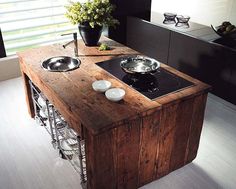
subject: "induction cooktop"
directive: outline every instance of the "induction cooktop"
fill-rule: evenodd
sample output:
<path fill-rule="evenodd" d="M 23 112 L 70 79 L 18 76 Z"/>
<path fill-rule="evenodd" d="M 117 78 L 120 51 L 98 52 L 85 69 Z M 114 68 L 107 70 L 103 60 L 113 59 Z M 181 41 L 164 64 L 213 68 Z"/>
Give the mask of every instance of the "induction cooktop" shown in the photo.
<path fill-rule="evenodd" d="M 173 92 L 178 91 L 187 87 L 194 85 L 193 83 L 182 78 L 172 73 L 161 67 L 158 70 L 155 74 L 139 75 L 140 76 L 125 73 L 120 66 L 120 62 L 125 58 L 128 58 L 126 57 L 119 57 L 113 59 L 97 63 L 96 64 L 114 76 L 134 89 L 150 99 L 155 99 Z"/>

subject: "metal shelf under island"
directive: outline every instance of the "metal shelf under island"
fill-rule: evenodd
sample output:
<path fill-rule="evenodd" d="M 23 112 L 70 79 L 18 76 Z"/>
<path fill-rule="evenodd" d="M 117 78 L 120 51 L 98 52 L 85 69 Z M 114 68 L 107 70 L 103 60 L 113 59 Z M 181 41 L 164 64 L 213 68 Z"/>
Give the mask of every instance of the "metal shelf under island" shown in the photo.
<path fill-rule="evenodd" d="M 41 126 L 43 126 L 51 137 L 53 147 L 58 151 L 61 158 L 68 160 L 76 171 L 80 176 L 81 184 L 83 189 L 87 188 L 86 185 L 87 178 L 86 175 L 86 168 L 85 149 L 85 145 L 84 141 L 74 130 L 70 128 L 68 124 L 62 116 L 49 101 L 41 91 L 35 86 L 31 80 L 29 80 L 29 85 L 31 89 L 31 94 L 32 100 L 34 107 L 35 119 L 37 123 Z"/>

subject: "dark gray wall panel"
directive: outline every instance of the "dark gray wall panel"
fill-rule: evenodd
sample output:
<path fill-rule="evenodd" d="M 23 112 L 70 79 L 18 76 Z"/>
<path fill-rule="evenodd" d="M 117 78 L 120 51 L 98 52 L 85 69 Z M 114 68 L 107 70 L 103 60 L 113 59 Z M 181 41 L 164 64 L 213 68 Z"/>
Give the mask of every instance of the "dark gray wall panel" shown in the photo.
<path fill-rule="evenodd" d="M 211 85 L 212 85 L 212 92 L 218 96 L 223 98 L 231 102 L 236 103 L 236 99 L 233 95 L 232 90 L 236 90 L 236 87 L 232 80 L 232 65 L 235 65 L 230 61 L 235 60 L 226 48 L 204 41 L 181 34 L 182 33 L 172 32 L 171 34 L 169 54 L 168 64 L 176 69 Z"/>
<path fill-rule="evenodd" d="M 126 45 L 126 34 L 127 18 L 128 16 L 132 16 L 143 19 L 149 21 L 150 21 L 151 4 L 151 0 L 110 0 L 110 2 L 116 6 L 115 12 L 113 14 L 114 17 L 119 20 L 120 24 L 115 28 L 109 28 L 109 32 L 108 33 L 110 38 L 121 43 Z"/>
<path fill-rule="evenodd" d="M 127 46 L 128 46 L 148 56 L 156 59 L 164 63 L 167 63 L 168 56 L 168 52 L 170 36 L 170 31 L 167 29 L 165 29 L 149 23 L 143 20 L 136 18 L 132 17 L 128 17 L 127 24 Z"/>

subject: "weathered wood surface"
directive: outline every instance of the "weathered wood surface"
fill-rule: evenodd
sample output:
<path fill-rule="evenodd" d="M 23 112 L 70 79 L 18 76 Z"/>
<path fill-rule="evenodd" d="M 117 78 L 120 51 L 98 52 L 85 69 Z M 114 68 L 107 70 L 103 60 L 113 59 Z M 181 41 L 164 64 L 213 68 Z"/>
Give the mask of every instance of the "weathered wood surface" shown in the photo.
<path fill-rule="evenodd" d="M 33 119 L 35 115 L 33 100 L 31 97 L 32 93 L 31 95 L 31 88 L 29 83 L 29 79 L 27 75 L 23 72 L 22 71 L 22 76 L 25 92 L 26 96 L 24 97 L 26 97 L 26 101 L 28 106 L 28 112 Z"/>
<path fill-rule="evenodd" d="M 47 58 L 62 55 L 72 55 L 73 49 L 69 47 L 65 51 L 61 45 L 52 45 L 52 46 L 29 50 L 18 54 L 20 59 L 21 68 L 24 73 L 37 85 L 39 89 L 43 91 L 48 98 L 63 115 L 80 122 L 92 132 L 94 133 L 98 133 L 116 126 L 123 123 L 124 120 L 141 115 L 146 112 L 153 109 L 157 109 L 161 106 L 156 102 L 148 99 L 142 95 L 136 92 L 128 86 L 123 84 L 117 79 L 106 72 L 94 63 L 113 58 L 116 56 L 132 54 L 136 54 L 137 52 L 107 39 L 103 39 L 114 49 L 112 51 L 100 52 L 97 47 L 85 47 L 80 40 L 79 45 L 79 53 L 81 61 L 81 67 L 73 71 L 62 73 L 49 72 L 42 69 L 41 66 L 41 62 Z M 119 103 L 109 102 L 103 94 L 93 91 L 92 86 L 92 82 L 98 79 L 106 79 L 112 82 L 112 87 L 121 87 L 125 89 L 126 93 L 124 100 Z"/>
<path fill-rule="evenodd" d="M 204 116 L 204 112 L 206 104 L 207 96 L 207 94 L 202 94 L 204 95 L 199 96 L 194 99 L 194 107 L 192 116 L 192 120 L 190 129 L 190 133 L 188 139 L 188 144 L 185 155 L 185 164 L 189 163 L 193 160 L 194 160 L 197 154 L 200 138 L 203 124 Z"/>
<path fill-rule="evenodd" d="M 150 100 L 117 79 L 99 67 L 95 65 L 95 63 L 113 58 L 117 56 L 133 54 L 139 54 L 132 50 L 106 38 L 103 38 L 114 50 L 102 52 L 98 51 L 97 47 L 85 47 L 81 41 L 79 43 L 79 53 L 82 64 L 80 68 L 76 70 L 64 73 L 55 73 L 44 71 L 40 65 L 42 61 L 50 57 L 63 55 L 71 56 L 73 52 L 72 48 L 64 49 L 59 45 L 53 45 L 36 49 L 29 50 L 19 54 L 21 68 L 24 78 L 29 112 L 32 117 L 34 113 L 27 80 L 31 79 L 54 105 L 77 132 L 85 137 L 88 184 L 88 189 L 134 189 L 163 176 L 174 170 L 179 168 L 190 162 L 196 157 L 199 143 L 202 126 L 207 95 L 209 86 L 178 71 L 166 65 L 160 64 L 163 68 L 194 83 L 194 85 L 185 89 L 178 91 L 156 99 L 155 101 Z M 126 95 L 123 101 L 116 103 L 108 101 L 103 94 L 93 91 L 91 86 L 93 81 L 98 79 L 106 79 L 112 82 L 112 87 L 123 87 L 126 91 Z"/>
<path fill-rule="evenodd" d="M 205 104 L 207 95 L 201 94 L 190 99 L 186 99 L 172 105 L 169 104 L 160 111 L 156 111 L 149 115 L 135 120 L 130 120 L 123 125 L 96 136 L 87 131 L 85 137 L 87 153 L 88 171 L 88 188 L 119 189 L 135 189 L 159 178 L 185 165 L 190 162 L 196 157 L 199 143 Z"/>
<path fill-rule="evenodd" d="M 143 118 L 141 127 L 140 132 L 140 140 L 139 171 L 139 186 L 141 186 L 154 180 L 155 179 L 156 165 L 156 159 L 158 159 L 159 151 L 159 136 L 160 130 L 159 132 L 160 124 L 160 111 L 158 111 L 150 115 Z"/>
<path fill-rule="evenodd" d="M 155 101 L 150 100 L 117 79 L 95 64 L 95 63 L 113 58 L 119 56 L 133 54 L 138 54 L 138 52 L 106 38 L 101 42 L 105 42 L 111 46 L 113 50 L 100 52 L 97 47 L 86 47 L 81 40 L 79 43 L 79 53 L 82 64 L 80 68 L 73 71 L 62 73 L 49 72 L 42 69 L 41 65 L 42 61 L 48 58 L 62 55 L 73 56 L 73 48 L 69 47 L 65 50 L 60 44 L 29 50 L 18 54 L 22 71 L 25 74 L 40 88 L 60 112 L 73 122 L 80 122 L 92 132 L 95 134 L 99 133 L 123 123 L 124 120 L 141 115 L 150 110 L 159 109 L 162 104 L 190 96 L 208 89 L 208 86 L 181 73 L 163 64 L 161 66 L 195 83 L 195 86 L 181 92 L 177 92 Z M 98 80 L 99 79 L 106 79 L 112 82 L 112 87 L 121 87 L 125 89 L 126 93 L 124 100 L 119 103 L 114 103 L 109 101 L 105 98 L 104 94 L 100 94 L 94 91 L 91 86 L 93 81 Z M 32 108 L 29 104 L 29 109 L 33 109 Z"/>
<path fill-rule="evenodd" d="M 88 182 L 92 186 L 102 186 L 102 188 L 137 188 L 165 175 L 176 169 L 180 168 L 190 162 L 196 157 L 204 113 L 204 109 L 206 98 L 206 94 L 202 94 L 193 98 L 184 100 L 182 103 L 180 100 L 177 104 L 169 105 L 165 108 L 141 119 L 134 120 L 101 135 L 93 137 L 89 133 L 86 135 L 87 147 L 91 149 L 91 140 L 96 140 L 96 146 L 92 146 L 95 152 L 89 155 L 89 163 L 92 156 L 95 156 L 96 149 L 99 149 L 103 155 L 102 157 L 96 156 L 97 167 L 92 167 L 89 165 L 89 172 L 95 172 L 99 175 L 103 175 L 103 177 L 99 179 L 95 179 L 95 177 L 88 177 Z M 109 176 L 109 181 L 103 179 L 107 176 Z"/>

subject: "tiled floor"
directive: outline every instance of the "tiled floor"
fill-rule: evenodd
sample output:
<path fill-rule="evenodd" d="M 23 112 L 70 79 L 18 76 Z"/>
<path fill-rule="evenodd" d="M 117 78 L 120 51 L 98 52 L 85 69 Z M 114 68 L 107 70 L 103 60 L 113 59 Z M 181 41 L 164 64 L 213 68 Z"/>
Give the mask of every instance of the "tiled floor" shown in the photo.
<path fill-rule="evenodd" d="M 79 177 L 67 161 L 59 158 L 57 153 L 52 147 L 49 136 L 43 128 L 38 126 L 33 119 L 28 116 L 24 98 L 24 91 L 21 78 L 0 82 L 0 189 L 80 189 L 80 184 Z M 210 94 L 208 99 L 206 112 L 199 150 L 197 158 L 191 163 L 180 169 L 156 181 L 142 187 L 144 189 L 236 189 L 236 106 L 228 103 Z"/>

